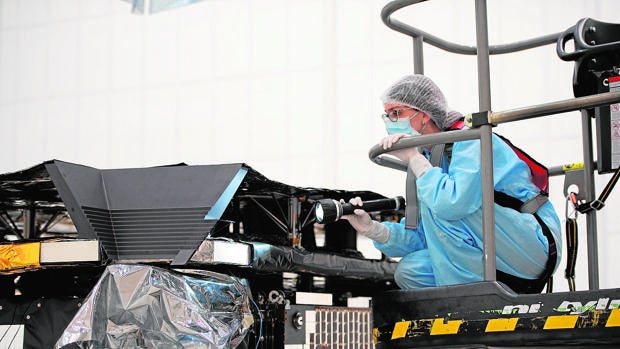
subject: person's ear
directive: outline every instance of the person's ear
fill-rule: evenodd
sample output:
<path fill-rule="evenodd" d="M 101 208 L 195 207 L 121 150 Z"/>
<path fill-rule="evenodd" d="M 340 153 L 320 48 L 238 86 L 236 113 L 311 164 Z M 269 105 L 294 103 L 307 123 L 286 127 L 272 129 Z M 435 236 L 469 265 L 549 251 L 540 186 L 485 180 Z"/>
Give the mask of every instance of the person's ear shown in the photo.
<path fill-rule="evenodd" d="M 430 115 L 425 112 L 421 111 L 421 117 L 423 122 L 425 123 L 432 122 L 432 120 L 430 116 Z"/>

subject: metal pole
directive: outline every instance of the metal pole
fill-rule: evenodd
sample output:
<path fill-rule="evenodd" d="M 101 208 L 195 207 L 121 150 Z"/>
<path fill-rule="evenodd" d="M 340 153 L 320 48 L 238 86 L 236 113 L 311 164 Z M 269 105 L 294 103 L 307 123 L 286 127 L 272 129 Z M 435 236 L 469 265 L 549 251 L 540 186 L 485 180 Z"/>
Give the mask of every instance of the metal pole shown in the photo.
<path fill-rule="evenodd" d="M 481 138 L 480 128 L 463 130 L 457 130 L 449 132 L 442 132 L 411 137 L 406 137 L 401 139 L 388 150 L 384 149 L 378 144 L 372 147 L 369 151 L 369 159 L 378 165 L 402 171 L 407 171 L 408 165 L 407 163 L 392 157 L 381 156 L 388 152 L 414 147 L 425 146 L 435 144 L 442 144 L 477 139 Z"/>
<path fill-rule="evenodd" d="M 553 166 L 548 168 L 548 172 L 550 177 L 556 176 L 563 175 L 567 172 L 566 166 L 572 166 L 575 164 L 562 164 L 564 165 L 559 165 Z M 596 168 L 597 166 L 597 161 L 592 162 L 592 166 Z"/>
<path fill-rule="evenodd" d="M 522 120 L 565 112 L 591 108 L 601 106 L 606 106 L 610 104 L 620 102 L 620 92 L 607 92 L 603 93 L 557 101 L 510 110 L 490 113 L 488 123 L 495 124 L 506 123 L 506 122 Z"/>
<path fill-rule="evenodd" d="M 482 187 L 483 217 L 483 250 L 484 280 L 488 281 L 492 281 L 496 280 L 496 249 L 495 238 L 493 172 L 492 137 L 492 126 L 488 124 L 481 126 L 481 137 L 480 141 L 481 153 L 481 172 L 482 176 L 481 183 Z M 486 0 L 476 0 L 476 28 L 477 50 L 478 77 L 479 99 L 479 107 L 480 111 L 491 111 L 489 53 Z"/>
<path fill-rule="evenodd" d="M 289 239 L 294 247 L 298 247 L 301 246 L 301 235 L 298 229 L 298 213 L 299 207 L 298 202 L 298 198 L 294 197 L 289 199 L 288 212 L 288 227 Z"/>
<path fill-rule="evenodd" d="M 486 0 L 476 0 L 476 27 L 477 49 L 478 86 L 479 94 L 479 107 L 480 111 L 491 111 L 490 79 L 489 56 L 489 48 L 488 37 Z"/>
<path fill-rule="evenodd" d="M 24 239 L 31 239 L 35 237 L 36 229 L 36 211 L 33 206 L 29 206 L 24 208 L 24 222 L 22 235 Z"/>
<path fill-rule="evenodd" d="M 592 137 L 592 127 L 590 117 L 586 109 L 582 109 L 581 113 L 582 123 L 582 127 L 584 166 L 585 196 L 586 201 L 589 202 L 595 199 L 595 190 L 593 160 Z M 588 268 L 589 290 L 599 290 L 598 253 L 597 225 L 596 214 L 596 210 L 592 210 L 586 213 L 587 234 Z"/>
<path fill-rule="evenodd" d="M 477 55 L 477 47 L 458 44 L 448 41 L 417 28 L 411 26 L 396 19 L 391 17 L 391 15 L 402 8 L 426 1 L 424 0 L 394 0 L 385 5 L 381 12 L 381 18 L 385 25 L 393 30 L 412 37 L 422 37 L 425 42 L 442 50 L 452 53 L 467 55 Z M 555 44 L 558 37 L 563 33 L 557 32 L 539 37 L 511 43 L 499 45 L 489 45 L 489 51 L 491 55 L 500 54 L 504 54 L 521 51 L 550 44 Z"/>
<path fill-rule="evenodd" d="M 413 52 L 414 74 L 424 74 L 424 69 L 423 46 L 423 36 L 418 36 L 413 38 Z"/>

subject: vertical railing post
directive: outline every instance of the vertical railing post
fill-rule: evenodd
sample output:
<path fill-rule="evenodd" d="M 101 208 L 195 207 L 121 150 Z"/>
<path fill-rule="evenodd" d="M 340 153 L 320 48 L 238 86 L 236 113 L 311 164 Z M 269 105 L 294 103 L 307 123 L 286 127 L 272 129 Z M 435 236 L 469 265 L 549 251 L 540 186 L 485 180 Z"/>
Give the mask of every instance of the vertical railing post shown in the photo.
<path fill-rule="evenodd" d="M 414 74 L 424 74 L 424 68 L 423 45 L 423 36 L 417 36 L 413 38 L 413 56 Z"/>
<path fill-rule="evenodd" d="M 492 148 L 492 126 L 489 124 L 481 126 L 481 137 L 480 141 L 481 153 L 481 175 L 483 213 L 483 252 L 484 280 L 488 281 L 492 281 L 496 280 L 496 255 L 494 209 L 493 161 Z M 476 28 L 479 104 L 479 111 L 491 111 L 490 78 L 488 33 L 486 0 L 476 0 Z"/>
<path fill-rule="evenodd" d="M 582 140 L 584 164 L 585 198 L 586 202 L 592 202 L 595 198 L 595 186 L 594 179 L 592 139 L 592 130 L 591 119 L 586 109 L 581 110 L 582 126 Z M 598 259 L 598 248 L 596 210 L 592 210 L 586 213 L 587 241 L 588 270 L 589 290 L 599 290 Z"/>

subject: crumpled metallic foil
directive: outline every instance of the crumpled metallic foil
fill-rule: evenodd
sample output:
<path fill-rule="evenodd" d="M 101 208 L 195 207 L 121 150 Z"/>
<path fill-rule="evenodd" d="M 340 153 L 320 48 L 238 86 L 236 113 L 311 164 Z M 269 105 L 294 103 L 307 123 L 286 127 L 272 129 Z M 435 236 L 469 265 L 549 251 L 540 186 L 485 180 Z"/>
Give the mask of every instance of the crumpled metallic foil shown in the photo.
<path fill-rule="evenodd" d="M 182 270 L 178 272 L 147 265 L 114 264 L 107 267 L 103 274 L 57 342 L 55 348 L 59 349 L 71 344 L 71 348 L 105 349 L 120 348 L 235 348 L 241 343 L 254 322 L 251 310 L 251 293 L 248 287 L 236 278 L 227 275 L 201 270 Z"/>

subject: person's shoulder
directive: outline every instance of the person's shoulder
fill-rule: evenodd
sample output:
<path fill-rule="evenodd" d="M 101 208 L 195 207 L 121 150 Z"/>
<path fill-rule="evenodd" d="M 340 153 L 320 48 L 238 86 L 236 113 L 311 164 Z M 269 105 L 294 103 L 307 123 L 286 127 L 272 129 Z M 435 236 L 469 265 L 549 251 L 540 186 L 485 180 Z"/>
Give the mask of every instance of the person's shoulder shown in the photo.
<path fill-rule="evenodd" d="M 496 133 L 492 133 L 492 136 L 494 147 L 500 146 L 499 147 L 511 150 L 511 146 L 510 145 L 511 143 L 509 139 L 504 136 L 501 135 Z"/>
<path fill-rule="evenodd" d="M 453 151 L 457 151 L 478 152 L 479 154 L 481 148 L 479 139 L 474 139 L 472 140 L 459 141 L 453 143 Z M 505 149 L 509 150 L 510 146 L 506 143 L 505 138 L 495 133 L 492 133 L 492 139 L 493 147 L 494 151 Z"/>
<path fill-rule="evenodd" d="M 468 148 L 475 147 L 480 148 L 480 140 L 478 139 L 472 139 L 474 140 L 470 140 L 458 141 L 453 143 L 453 149 L 455 150 Z"/>

